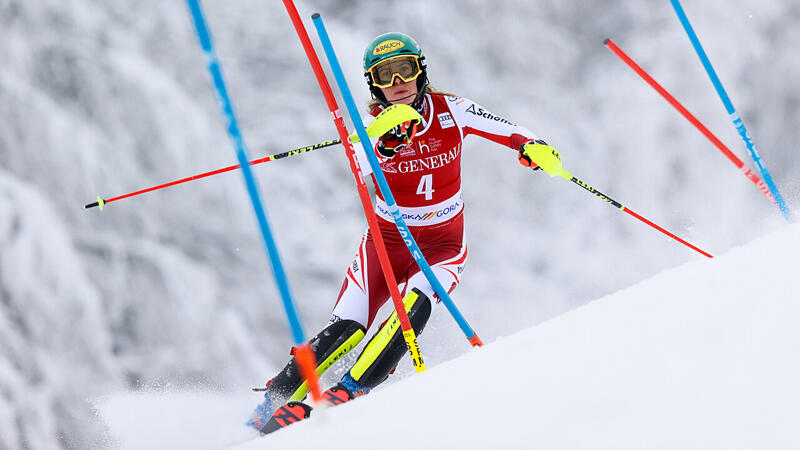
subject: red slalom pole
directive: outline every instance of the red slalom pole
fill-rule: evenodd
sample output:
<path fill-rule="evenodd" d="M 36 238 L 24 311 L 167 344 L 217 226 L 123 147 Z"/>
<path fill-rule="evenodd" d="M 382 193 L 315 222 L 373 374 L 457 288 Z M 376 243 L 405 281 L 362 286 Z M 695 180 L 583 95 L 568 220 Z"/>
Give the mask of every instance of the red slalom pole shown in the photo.
<path fill-rule="evenodd" d="M 622 50 L 609 38 L 604 41 L 604 45 L 631 68 L 677 110 L 724 154 L 750 181 L 754 183 L 759 190 L 768 197 L 773 204 L 777 204 L 767 184 L 762 180 L 754 172 L 744 165 L 743 161 L 732 152 L 705 126 L 668 92 L 659 84 L 640 66 Z"/>
<path fill-rule="evenodd" d="M 355 178 L 360 199 L 368 222 L 368 226 L 374 240 L 381 267 L 408 347 L 415 369 L 418 373 L 426 369 L 419 350 L 415 333 L 412 327 L 399 291 L 382 235 L 378 224 L 373 205 L 356 156 L 343 119 L 329 83 L 297 10 L 291 0 L 282 0 L 285 6 L 311 65 L 334 121 L 349 160 L 351 170 Z"/>

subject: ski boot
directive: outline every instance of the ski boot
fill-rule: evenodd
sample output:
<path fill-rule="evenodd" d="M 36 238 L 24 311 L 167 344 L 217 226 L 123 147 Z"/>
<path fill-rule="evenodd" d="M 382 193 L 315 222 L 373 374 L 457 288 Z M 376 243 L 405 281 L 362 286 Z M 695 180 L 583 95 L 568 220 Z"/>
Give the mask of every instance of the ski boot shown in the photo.
<path fill-rule="evenodd" d="M 282 407 L 285 403 L 294 401 L 298 402 L 304 399 L 307 393 L 307 387 L 305 382 L 301 377 L 296 361 L 293 357 L 282 371 L 266 384 L 264 401 L 255 408 L 251 419 L 245 424 L 261 431 L 278 408 Z M 355 347 L 364 336 L 364 327 L 353 320 L 340 320 L 330 324 L 310 341 L 318 365 L 317 369 L 318 373 L 327 369 L 350 350 Z M 290 354 L 294 355 L 294 348 Z"/>
<path fill-rule="evenodd" d="M 371 389 L 358 383 L 347 373 L 340 383 L 324 392 L 322 396 L 324 402 L 329 406 L 336 406 L 347 402 L 359 396 L 365 395 L 371 391 Z"/>

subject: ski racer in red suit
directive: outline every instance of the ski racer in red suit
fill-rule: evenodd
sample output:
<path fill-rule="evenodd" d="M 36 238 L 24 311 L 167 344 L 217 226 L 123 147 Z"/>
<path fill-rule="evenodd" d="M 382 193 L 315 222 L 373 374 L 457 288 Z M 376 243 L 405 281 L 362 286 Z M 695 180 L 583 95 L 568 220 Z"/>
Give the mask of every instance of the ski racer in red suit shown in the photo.
<path fill-rule="evenodd" d="M 403 33 L 388 33 L 377 37 L 367 48 L 364 57 L 365 76 L 373 97 L 367 124 L 387 106 L 400 103 L 412 106 L 422 115 L 422 124 L 402 124 L 377 140 L 374 146 L 383 172 L 402 215 L 424 256 L 442 285 L 451 292 L 460 282 L 467 255 L 463 216 L 464 206 L 461 187 L 461 161 L 462 143 L 468 135 L 478 136 L 517 151 L 520 163 L 535 170 L 539 169 L 526 154 L 526 147 L 547 145 L 530 131 L 488 111 L 472 101 L 436 90 L 428 82 L 425 58 L 416 42 Z M 320 373 L 357 345 L 373 323 L 379 309 L 390 297 L 371 234 L 368 229 L 364 234 L 352 263 L 348 266 L 343 284 L 328 325 L 309 342 L 316 355 Z M 364 349 L 354 365 L 344 376 L 339 384 L 325 393 L 326 400 L 335 403 L 348 400 L 368 392 L 386 379 L 406 351 L 406 346 L 397 323 L 396 313 L 392 313 Z M 415 262 L 399 233 L 381 193 L 378 189 L 375 212 L 397 282 L 404 286 L 402 294 L 411 324 L 417 334 L 421 333 L 439 299 Z M 261 430 L 274 411 L 288 401 L 300 401 L 308 391 L 293 358 L 280 373 L 267 383 L 266 400 L 256 408 L 248 425 Z M 370 167 L 362 150 L 359 155 L 362 171 Z"/>

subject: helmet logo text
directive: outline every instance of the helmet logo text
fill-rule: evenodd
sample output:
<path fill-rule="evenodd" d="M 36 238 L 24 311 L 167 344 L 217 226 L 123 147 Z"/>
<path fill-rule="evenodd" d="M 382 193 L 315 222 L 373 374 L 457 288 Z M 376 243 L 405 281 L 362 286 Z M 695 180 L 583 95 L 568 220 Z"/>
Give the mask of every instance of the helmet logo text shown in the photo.
<path fill-rule="evenodd" d="M 402 41 L 398 40 L 388 40 L 382 42 L 375 47 L 373 51 L 373 55 L 381 55 L 404 47 L 406 45 Z"/>

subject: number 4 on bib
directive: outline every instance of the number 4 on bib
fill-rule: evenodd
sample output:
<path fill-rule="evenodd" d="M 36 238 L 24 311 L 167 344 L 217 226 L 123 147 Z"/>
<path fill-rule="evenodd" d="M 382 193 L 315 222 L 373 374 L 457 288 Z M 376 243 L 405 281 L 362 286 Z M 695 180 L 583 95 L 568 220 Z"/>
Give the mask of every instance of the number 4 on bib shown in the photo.
<path fill-rule="evenodd" d="M 433 197 L 433 193 L 435 190 L 433 189 L 432 174 L 426 174 L 421 177 L 416 193 L 420 195 L 424 195 L 426 200 L 431 200 Z"/>

